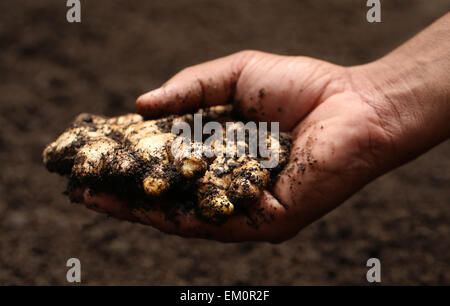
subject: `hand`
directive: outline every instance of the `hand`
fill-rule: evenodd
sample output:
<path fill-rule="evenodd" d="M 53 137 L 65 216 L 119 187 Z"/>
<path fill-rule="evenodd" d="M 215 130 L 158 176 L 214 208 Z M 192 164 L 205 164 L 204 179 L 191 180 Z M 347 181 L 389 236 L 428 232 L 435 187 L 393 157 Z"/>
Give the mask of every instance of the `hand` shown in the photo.
<path fill-rule="evenodd" d="M 310 58 L 300 57 L 285 57 L 251 51 L 246 51 L 183 70 L 160 88 L 140 97 L 137 102 L 138 111 L 148 116 L 187 112 L 202 107 L 235 101 L 236 105 L 249 120 L 266 121 L 278 121 L 282 130 L 293 131 L 294 141 L 290 161 L 271 192 L 265 191 L 258 203 L 251 207 L 248 215 L 236 215 L 221 226 L 209 225 L 194 215 L 179 215 L 177 224 L 165 219 L 164 213 L 159 210 L 143 211 L 129 211 L 126 205 L 110 195 L 99 194 L 85 195 L 85 202 L 89 206 L 106 211 L 115 216 L 152 225 L 166 232 L 189 237 L 208 237 L 225 241 L 257 240 L 282 241 L 293 236 L 303 227 L 335 207 L 374 176 L 380 164 L 378 160 L 380 153 L 390 150 L 390 140 L 372 106 L 364 101 L 353 89 L 348 69 Z"/>
<path fill-rule="evenodd" d="M 192 111 L 197 108 L 233 102 L 249 120 L 280 122 L 280 128 L 285 131 L 292 131 L 294 139 L 290 160 L 271 191 L 266 190 L 246 214 L 236 214 L 220 226 L 210 225 L 193 214 L 179 214 L 175 223 L 166 219 L 164 213 L 158 208 L 149 211 L 128 209 L 126 203 L 109 194 L 80 191 L 79 196 L 86 205 L 98 211 L 106 212 L 116 217 L 151 225 L 165 232 L 182 236 L 214 239 L 222 241 L 261 241 L 280 242 L 295 236 L 299 230 L 339 205 L 356 191 L 379 175 L 445 139 L 449 134 L 448 124 L 432 110 L 440 104 L 444 114 L 448 114 L 448 105 L 444 104 L 448 93 L 430 95 L 428 83 L 436 84 L 431 76 L 427 79 L 424 74 L 416 69 L 414 63 L 398 65 L 404 52 L 401 48 L 385 59 L 363 66 L 347 68 L 310 58 L 280 56 L 253 51 L 246 51 L 185 69 L 176 75 L 161 87 L 142 96 L 137 101 L 137 109 L 146 116 L 155 116 Z M 411 78 L 412 71 L 427 81 L 423 86 L 405 86 L 403 79 Z M 427 96 L 430 101 L 439 102 L 431 107 L 417 97 Z M 448 83 L 448 73 L 440 69 L 442 84 Z M 435 120 L 426 129 L 421 122 L 428 117 Z M 435 76 L 439 72 L 435 71 L 430 74 Z"/>

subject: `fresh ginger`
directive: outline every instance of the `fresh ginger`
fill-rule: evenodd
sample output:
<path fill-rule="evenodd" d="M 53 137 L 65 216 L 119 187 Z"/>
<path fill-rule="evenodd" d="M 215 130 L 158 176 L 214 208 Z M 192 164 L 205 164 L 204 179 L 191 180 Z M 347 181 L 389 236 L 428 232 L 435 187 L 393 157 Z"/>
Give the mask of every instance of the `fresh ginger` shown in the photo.
<path fill-rule="evenodd" d="M 167 197 L 174 188 L 190 193 L 194 192 L 197 197 L 199 214 L 214 223 L 219 223 L 231 215 L 238 208 L 244 209 L 259 197 L 263 189 L 268 187 L 276 174 L 287 161 L 290 145 L 290 135 L 280 132 L 280 140 L 267 133 L 267 143 L 273 155 L 275 148 L 279 154 L 278 168 L 263 168 L 262 163 L 266 158 L 249 154 L 242 156 L 238 155 L 239 147 L 248 152 L 248 139 L 234 142 L 226 142 L 227 128 L 241 129 L 236 123 L 225 127 L 225 121 L 231 121 L 231 107 L 217 106 L 197 112 L 206 120 L 221 122 L 225 142 L 213 141 L 211 147 L 198 140 L 192 141 L 172 133 L 172 126 L 178 122 L 192 124 L 194 115 L 170 116 L 154 120 L 144 120 L 139 114 L 132 114 L 111 118 L 87 114 L 80 114 L 72 124 L 57 140 L 46 147 L 43 153 L 43 162 L 50 171 L 69 176 L 72 180 L 84 185 L 105 187 L 116 180 L 141 192 L 143 198 L 148 197 L 152 199 Z M 214 152 L 222 152 L 227 154 L 215 157 Z"/>

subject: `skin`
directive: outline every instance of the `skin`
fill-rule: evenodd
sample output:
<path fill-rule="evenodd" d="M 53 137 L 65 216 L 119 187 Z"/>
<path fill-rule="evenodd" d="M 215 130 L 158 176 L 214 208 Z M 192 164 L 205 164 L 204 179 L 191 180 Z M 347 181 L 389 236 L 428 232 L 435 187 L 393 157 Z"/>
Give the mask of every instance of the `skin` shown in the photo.
<path fill-rule="evenodd" d="M 299 230 L 338 206 L 349 197 L 375 178 L 425 152 L 450 137 L 450 42 L 448 35 L 450 28 L 450 14 L 448 13 L 415 37 L 383 58 L 361 66 L 345 67 L 306 57 L 281 56 L 254 51 L 244 51 L 222 58 L 184 69 L 159 88 L 143 95 L 137 99 L 137 109 L 144 115 L 152 117 L 174 113 L 181 114 L 201 107 L 234 102 L 250 120 L 279 121 L 281 130 L 292 131 L 294 138 L 290 161 L 271 191 L 265 190 L 258 201 L 244 214 L 234 215 L 221 226 L 210 225 L 193 214 L 179 216 L 177 224 L 165 219 L 164 213 L 157 208 L 150 211 L 130 211 L 124 202 L 109 194 L 78 191 L 86 206 L 119 218 L 150 225 L 167 233 L 188 237 L 215 239 L 221 241 L 266 241 L 277 243 L 295 236 Z"/>

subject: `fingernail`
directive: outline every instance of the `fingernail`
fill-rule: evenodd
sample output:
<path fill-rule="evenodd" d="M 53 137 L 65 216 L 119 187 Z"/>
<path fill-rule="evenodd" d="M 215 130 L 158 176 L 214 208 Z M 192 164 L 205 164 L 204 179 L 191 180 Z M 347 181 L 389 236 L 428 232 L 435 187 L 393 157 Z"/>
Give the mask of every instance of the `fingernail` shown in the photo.
<path fill-rule="evenodd" d="M 138 97 L 137 102 L 140 103 L 145 102 L 147 100 L 151 99 L 153 97 L 158 96 L 161 92 L 161 88 L 157 88 Z"/>

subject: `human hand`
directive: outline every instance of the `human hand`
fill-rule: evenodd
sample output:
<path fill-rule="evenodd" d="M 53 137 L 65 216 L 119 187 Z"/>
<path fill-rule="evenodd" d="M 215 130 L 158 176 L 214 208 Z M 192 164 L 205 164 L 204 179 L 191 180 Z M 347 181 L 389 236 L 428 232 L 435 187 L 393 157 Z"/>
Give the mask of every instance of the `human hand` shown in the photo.
<path fill-rule="evenodd" d="M 285 57 L 252 51 L 248 51 L 183 70 L 160 88 L 139 98 L 137 102 L 138 111 L 148 116 L 187 112 L 199 108 L 233 101 L 247 119 L 258 121 L 278 121 L 282 130 L 293 131 L 294 141 L 290 161 L 271 191 L 265 191 L 259 202 L 251 207 L 247 215 L 235 215 L 220 227 L 208 224 L 194 215 L 179 215 L 177 224 L 167 220 L 161 210 L 128 210 L 126 205 L 111 195 L 96 194 L 92 195 L 86 194 L 85 201 L 88 206 L 99 208 L 115 216 L 152 225 L 166 232 L 179 234 L 183 236 L 208 237 L 226 241 L 255 240 L 279 241 L 292 237 L 304 226 L 333 208 L 369 180 L 378 166 L 379 153 L 388 149 L 390 140 L 378 122 L 377 113 L 352 88 L 348 69 L 306 57 Z"/>
<path fill-rule="evenodd" d="M 246 214 L 235 214 L 220 226 L 211 225 L 199 218 L 194 214 L 178 214 L 176 223 L 167 219 L 161 209 L 145 210 L 130 210 L 123 201 L 110 194 L 84 192 L 80 195 L 87 206 L 99 211 L 106 212 L 116 217 L 151 225 L 165 232 L 186 237 L 208 238 L 223 241 L 262 241 L 279 242 L 293 237 L 299 230 L 336 207 L 363 186 L 379 175 L 417 155 L 449 136 L 449 129 L 442 117 L 448 116 L 448 105 L 440 109 L 444 116 L 438 116 L 419 98 L 426 97 L 431 101 L 446 101 L 447 93 L 431 95 L 428 83 L 436 83 L 431 76 L 419 85 L 409 73 L 414 73 L 424 78 L 424 74 L 416 69 L 414 61 L 398 66 L 397 62 L 403 60 L 405 52 L 401 49 L 392 55 L 368 65 L 347 68 L 310 58 L 280 56 L 253 51 L 246 51 L 185 69 L 176 75 L 161 87 L 142 96 L 137 101 L 137 107 L 140 112 L 150 117 L 174 113 L 183 113 L 202 107 L 233 102 L 248 120 L 265 121 L 278 121 L 282 130 L 292 132 L 294 138 L 290 160 L 271 191 L 264 191 L 258 202 L 249 208 Z M 423 120 L 435 120 L 426 129 L 423 125 Z"/>

